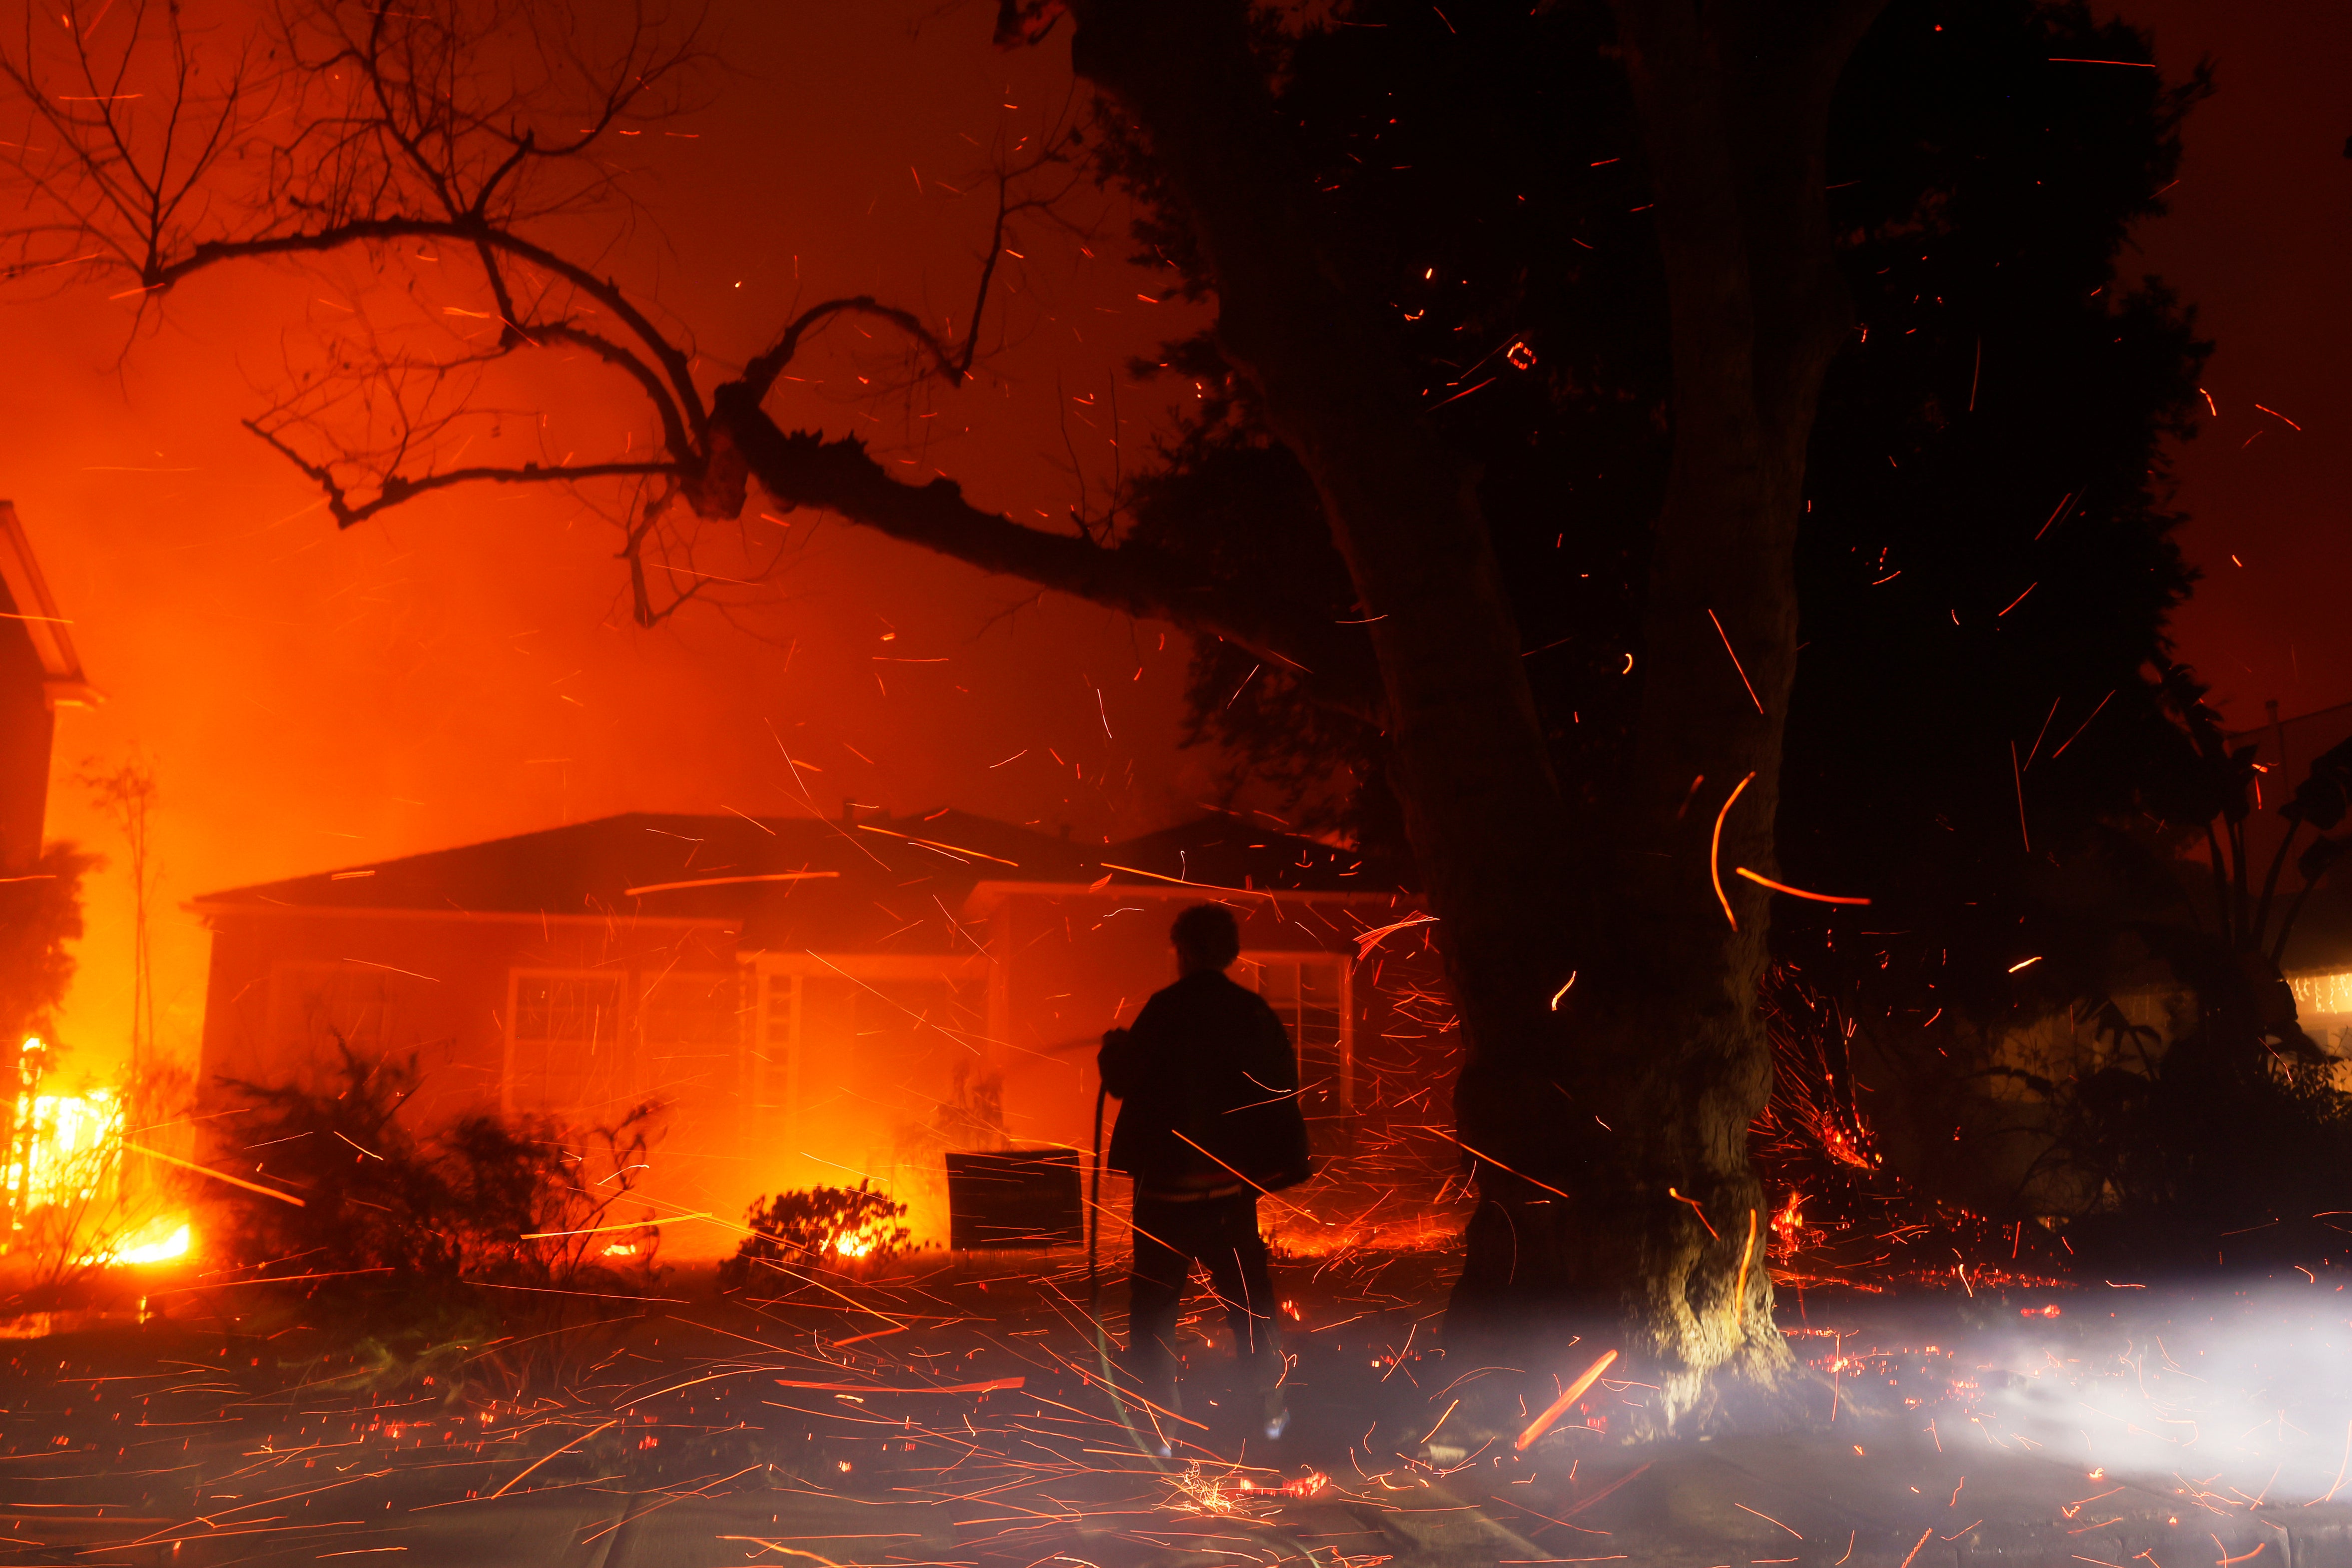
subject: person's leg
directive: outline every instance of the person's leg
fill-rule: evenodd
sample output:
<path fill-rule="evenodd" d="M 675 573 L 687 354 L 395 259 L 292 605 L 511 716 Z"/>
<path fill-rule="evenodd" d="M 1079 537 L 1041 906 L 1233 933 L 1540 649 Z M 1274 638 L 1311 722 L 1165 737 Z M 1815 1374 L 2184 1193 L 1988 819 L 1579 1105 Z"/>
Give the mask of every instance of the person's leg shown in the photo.
<path fill-rule="evenodd" d="M 1213 1214 L 1203 1214 L 1202 1257 L 1210 1272 L 1212 1284 L 1225 1308 L 1237 1355 L 1261 1396 L 1265 1435 L 1277 1437 L 1288 1421 L 1281 1384 L 1286 1365 L 1279 1326 L 1279 1309 L 1271 1286 L 1268 1251 L 1258 1231 L 1255 1194 L 1215 1202 Z"/>
<path fill-rule="evenodd" d="M 1181 1249 L 1182 1216 L 1169 1213 L 1169 1206 L 1139 1199 L 1133 1207 L 1128 1365 L 1146 1399 L 1174 1408 L 1176 1326 L 1192 1258 Z"/>

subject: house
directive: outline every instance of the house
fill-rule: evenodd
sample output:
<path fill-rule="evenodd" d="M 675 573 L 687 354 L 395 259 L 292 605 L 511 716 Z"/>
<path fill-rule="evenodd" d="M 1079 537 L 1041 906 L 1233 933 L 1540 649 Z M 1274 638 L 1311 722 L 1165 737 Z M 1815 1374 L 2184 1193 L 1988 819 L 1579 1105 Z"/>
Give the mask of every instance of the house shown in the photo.
<path fill-rule="evenodd" d="M 2295 917 L 2283 956 L 2303 1028 L 2341 1058 L 2352 1058 L 2352 888 L 2340 863 L 2324 874 L 2307 893 L 2297 860 L 2318 836 L 2307 828 L 2290 832 L 2291 824 L 2278 812 L 2304 781 L 2317 757 L 2352 738 L 2352 702 L 2283 719 L 2273 701 L 2264 724 L 2227 737 L 2231 750 L 2250 747 L 2257 768 L 2256 809 L 2249 814 L 2244 828 L 2252 883 L 2259 889 L 2282 845 L 2288 851 L 2279 868 L 2275 911 L 2294 910 Z M 2332 831 L 2340 837 L 2347 824 L 2336 823 Z"/>
<path fill-rule="evenodd" d="M 89 706 L 99 699 L 84 679 L 65 621 L 50 595 L 12 503 L 0 499 L 0 873 L 31 865 L 41 853 L 56 708 L 64 706 Z"/>
<path fill-rule="evenodd" d="M 201 1073 L 214 1112 L 236 1103 L 230 1081 L 287 1082 L 335 1062 L 338 1042 L 367 1054 L 415 1052 L 425 1074 L 415 1114 L 425 1123 L 473 1108 L 550 1115 L 579 1131 L 611 1123 L 641 1101 L 659 1103 L 667 1129 L 644 1189 L 660 1214 L 734 1217 L 758 1194 L 870 1179 L 908 1202 L 919 1237 L 945 1238 L 945 1152 L 1090 1144 L 1098 1038 L 1173 976 L 1166 927 L 1183 904 L 1214 898 L 1240 917 L 1246 953 L 1239 975 L 1268 996 L 1300 1041 L 1308 1115 L 1324 1145 L 1344 1143 L 1371 1092 L 1366 1040 L 1437 1036 L 1426 1017 L 1396 1018 L 1359 982 L 1359 939 L 1416 913 L 1409 895 L 1364 885 L 1353 854 L 1219 817 L 1118 844 L 1097 846 L 950 810 L 898 818 L 851 808 L 837 820 L 630 814 L 207 895 L 191 904 L 214 932 Z M 723 1227 L 683 1226 L 668 1237 L 692 1252 L 732 1244 Z M 217 1120 L 216 1149 L 246 1160 L 229 1115 Z"/>

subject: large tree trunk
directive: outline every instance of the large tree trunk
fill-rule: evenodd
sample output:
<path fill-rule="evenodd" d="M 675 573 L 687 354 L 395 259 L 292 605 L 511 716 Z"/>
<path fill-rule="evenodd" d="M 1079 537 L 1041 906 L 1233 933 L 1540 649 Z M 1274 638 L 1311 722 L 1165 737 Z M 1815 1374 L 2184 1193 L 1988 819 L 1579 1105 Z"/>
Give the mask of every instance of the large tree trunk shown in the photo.
<path fill-rule="evenodd" d="M 1400 797 L 1460 1010 L 1467 1054 L 1456 1102 L 1463 1143 L 1476 1157 L 1481 1199 L 1447 1330 L 1451 1338 L 1576 1333 L 1621 1353 L 1658 1392 L 1637 1427 L 1661 1431 L 1794 1412 L 1795 1363 L 1774 1327 L 1763 1244 L 1769 1210 L 1747 1157 L 1748 1127 L 1769 1091 L 1769 1058 L 1756 1014 L 1769 898 L 1730 868 L 1769 873 L 1782 728 L 1797 653 L 1792 550 L 1814 398 L 1842 322 L 1822 214 L 1821 162 L 1829 89 L 1867 11 L 1809 32 L 1806 18 L 1704 17 L 1689 0 L 1624 0 L 1621 27 L 1646 128 L 1674 313 L 1675 459 L 1652 558 L 1637 747 L 1622 779 L 1565 790 L 1556 777 L 1469 468 L 1426 428 L 1381 323 L 1325 264 L 1246 34 L 1242 0 L 1076 0 L 1076 65 L 1133 116 L 1188 213 L 1218 285 L 1221 347 L 1261 393 L 1267 420 L 1310 474 L 1371 626 Z M 1719 855 L 1734 927 L 1715 883 L 1717 811 L 1737 788 Z"/>
<path fill-rule="evenodd" d="M 1584 1148 L 1565 1204 L 1522 1183 L 1487 1182 L 1454 1312 L 1511 1314 L 1533 1294 L 1549 1296 L 1580 1329 L 1609 1309 L 1657 1378 L 1648 1419 L 1654 1428 L 1780 1421 L 1804 1413 L 1808 1389 L 1772 1321 L 1772 1292 L 1762 1253 L 1771 1209 L 1748 1160 L 1748 1130 L 1771 1089 L 1771 1057 L 1757 1013 L 1770 896 L 1737 870 L 1771 875 L 1782 740 L 1799 643 L 1793 552 L 1802 512 L 1805 456 L 1823 373 L 1845 330 L 1848 311 L 1830 246 L 1821 165 L 1835 77 L 1876 8 L 1874 0 L 1799 13 L 1673 0 L 1619 0 L 1620 37 L 1643 121 L 1672 314 L 1674 452 L 1666 497 L 1654 536 L 1643 620 L 1643 688 L 1631 764 L 1608 794 L 1612 862 L 1577 947 L 1591 963 L 1577 991 L 1573 1077 L 1580 1113 L 1565 1130 Z M 1464 1106 L 1464 1117 L 1510 1118 L 1504 1150 L 1540 1150 L 1559 1100 L 1505 1079 L 1499 1103 Z"/>

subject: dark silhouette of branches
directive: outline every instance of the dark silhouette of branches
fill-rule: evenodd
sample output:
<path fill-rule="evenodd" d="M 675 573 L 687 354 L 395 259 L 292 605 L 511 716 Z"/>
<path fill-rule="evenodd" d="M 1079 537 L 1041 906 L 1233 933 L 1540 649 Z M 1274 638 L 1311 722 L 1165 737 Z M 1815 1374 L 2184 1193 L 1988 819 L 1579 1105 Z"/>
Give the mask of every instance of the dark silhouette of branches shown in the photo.
<path fill-rule="evenodd" d="M 348 528 L 425 495 L 472 486 L 616 484 L 634 616 L 648 626 L 734 580 L 691 564 L 695 523 L 742 517 L 752 479 L 784 507 L 816 506 L 982 567 L 1235 643 L 1284 667 L 1318 673 L 1308 690 L 1359 711 L 1371 710 L 1367 655 L 1274 599 L 1242 596 L 1159 551 L 1121 548 L 1108 523 L 1069 534 L 1031 529 L 967 505 L 954 486 L 902 485 L 858 443 L 780 430 L 761 405 L 795 359 L 835 322 L 868 322 L 904 345 L 910 376 L 961 387 L 972 373 L 1001 256 L 1015 223 L 1069 228 L 1063 200 L 1085 178 L 1062 131 L 1000 152 L 990 237 L 964 319 L 939 321 L 868 294 L 828 298 L 797 309 L 733 382 L 705 385 L 692 333 L 608 265 L 608 251 L 649 217 L 632 187 L 623 138 L 651 133 L 705 102 L 717 55 L 702 14 L 648 0 L 580 15 L 550 0 L 421 0 L 394 8 L 352 0 L 284 0 L 251 35 L 226 39 L 156 0 L 63 0 L 31 11 L 0 57 L 0 176 L 22 214 L 0 227 L 0 282 L 31 289 L 92 284 L 130 303 L 134 333 L 151 325 L 181 284 L 231 267 L 294 267 L 333 287 L 341 268 L 365 267 L 369 283 L 321 302 L 266 408 L 242 423 L 320 489 L 337 525 Z M 491 406 L 485 378 L 529 357 L 592 359 L 641 398 L 654 431 L 619 452 L 511 460 L 497 446 L 531 412 Z"/>

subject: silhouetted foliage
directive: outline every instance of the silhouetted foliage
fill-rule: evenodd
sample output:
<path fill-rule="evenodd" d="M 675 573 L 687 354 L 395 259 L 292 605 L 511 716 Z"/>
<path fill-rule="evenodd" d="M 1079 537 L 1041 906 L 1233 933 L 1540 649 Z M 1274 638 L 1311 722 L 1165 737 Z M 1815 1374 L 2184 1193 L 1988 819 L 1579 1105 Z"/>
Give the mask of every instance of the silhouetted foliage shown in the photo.
<path fill-rule="evenodd" d="M 2203 347 L 2161 286 L 2131 287 L 2115 269 L 2127 224 L 2153 212 L 2179 159 L 2179 125 L 2204 82 L 2168 88 L 2152 71 L 2068 69 L 2051 56 L 2146 58 L 2145 40 L 2079 5 L 2014 0 L 1954 16 L 1916 2 L 1891 5 L 1844 74 L 1830 145 L 1832 214 L 1863 331 L 1832 371 L 1812 444 L 1801 577 L 1806 646 L 1790 724 L 1780 850 L 1794 881 L 1936 912 L 2011 894 L 2037 858 L 2128 801 L 2160 717 L 2145 664 L 2163 652 L 2163 619 L 2191 579 L 2171 542 L 2161 441 L 2188 432 Z M 1641 674 L 1636 591 L 1668 452 L 1663 289 L 1640 154 L 1604 6 L 1447 7 L 1357 0 L 1339 26 L 1286 42 L 1284 103 L 1318 154 L 1318 185 L 1353 240 L 1349 265 L 1396 303 L 1396 337 L 1420 371 L 1433 418 L 1480 463 L 1482 501 L 1512 586 L 1522 641 L 1563 774 L 1590 789 L 1621 747 Z M 1209 336 L 1170 345 L 1163 368 L 1199 392 L 1178 439 L 1126 497 L 1135 534 L 1227 575 L 1284 580 L 1338 622 L 1359 613 L 1301 470 L 1265 429 Z M 1203 643 L 1189 690 L 1192 738 L 1223 749 L 1235 784 L 1272 790 L 1309 831 L 1344 831 L 1385 857 L 1402 852 L 1377 731 L 1307 702 L 1296 680 L 1231 644 Z M 1184 224 L 1115 123 L 1099 155 L 1144 201 L 1140 259 L 1170 267 L 1176 293 L 1207 287 Z M 1783 904 L 1775 920 L 1790 956 L 1832 965 L 1822 907 Z M 2029 779 L 2034 851 L 2021 837 L 2009 742 Z"/>
<path fill-rule="evenodd" d="M 29 1034 L 48 1038 L 53 1030 L 53 1010 L 62 1000 L 75 971 L 76 960 L 68 946 L 83 934 L 81 887 L 83 876 L 104 862 L 67 843 L 51 843 L 30 866 L 0 867 L 0 1047 L 11 1051 Z"/>
<path fill-rule="evenodd" d="M 900 1221 L 907 1212 L 907 1206 L 872 1189 L 862 1180 L 856 1188 L 822 1186 L 782 1193 L 755 1200 L 747 1210 L 745 1223 L 752 1233 L 740 1243 L 735 1255 L 721 1264 L 719 1279 L 722 1288 L 740 1289 L 760 1281 L 762 1272 L 776 1269 L 841 1268 L 852 1262 L 879 1262 L 900 1257 L 907 1248 L 910 1232 Z M 840 1245 L 846 1239 L 855 1249 L 845 1253 Z"/>
<path fill-rule="evenodd" d="M 636 1106 L 613 1125 L 574 1134 L 548 1117 L 465 1113 L 440 1128 L 416 1129 L 402 1113 L 422 1081 L 414 1059 L 371 1058 L 340 1045 L 340 1060 L 320 1083 L 221 1082 L 247 1103 L 227 1151 L 231 1175 L 302 1200 L 299 1205 L 245 1189 L 226 1189 L 208 1233 L 239 1279 L 281 1281 L 317 1310 L 375 1336 L 378 1369 L 455 1368 L 451 1350 L 545 1333 L 613 1311 L 580 1292 L 626 1299 L 656 1280 L 658 1235 L 649 1209 L 638 1214 L 633 1188 L 658 1132 L 652 1105 Z"/>
<path fill-rule="evenodd" d="M 1780 1077 L 1757 1151 L 1770 1185 L 1862 1242 L 1899 1233 L 1945 1252 L 2032 1273 L 2189 1272 L 2305 1262 L 2332 1254 L 2339 1239 L 2317 1216 L 2352 1207 L 2352 1097 L 2341 1085 L 2342 1068 L 2304 1032 L 2277 961 L 2311 884 L 2279 899 L 2276 874 L 2292 858 L 2318 876 L 2342 851 L 2346 836 L 2316 838 L 2299 856 L 2289 835 L 2259 864 L 2246 842 L 2256 780 L 2252 748 L 2232 743 L 2186 668 L 2163 664 L 2157 687 L 2168 725 L 2134 819 L 2108 824 L 2042 885 L 2066 893 L 2005 933 L 2016 971 L 1930 1029 L 1855 1010 L 1855 992 L 1832 998 L 1799 971 L 1777 970 L 1767 993 Z M 2341 823 L 2352 742 L 2319 755 L 2281 810 L 2296 831 Z M 1865 1159 L 1836 1160 L 1836 1138 L 1851 1128 Z M 1876 1093 L 1866 1115 L 1853 1109 L 1853 1084 Z"/>

